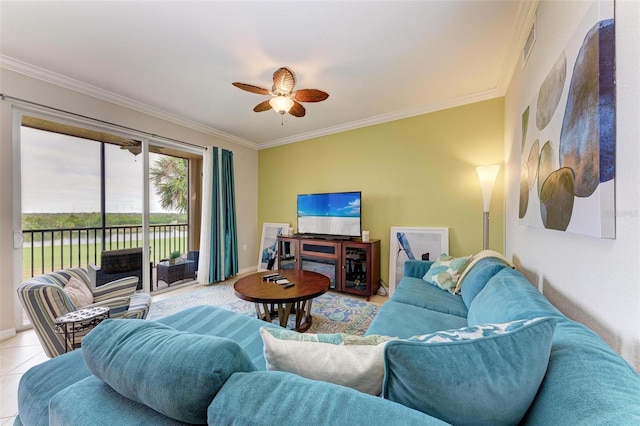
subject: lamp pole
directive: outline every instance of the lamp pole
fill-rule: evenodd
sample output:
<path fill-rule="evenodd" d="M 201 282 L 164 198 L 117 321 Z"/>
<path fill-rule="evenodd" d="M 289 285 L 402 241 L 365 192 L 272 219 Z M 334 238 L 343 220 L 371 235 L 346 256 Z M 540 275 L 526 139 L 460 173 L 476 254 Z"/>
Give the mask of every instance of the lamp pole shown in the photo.
<path fill-rule="evenodd" d="M 488 165 L 486 166 L 480 166 L 476 168 L 477 173 L 480 184 L 483 200 L 483 249 L 488 249 L 489 241 L 489 216 L 490 204 L 492 192 L 498 172 L 500 168 L 500 165 Z"/>

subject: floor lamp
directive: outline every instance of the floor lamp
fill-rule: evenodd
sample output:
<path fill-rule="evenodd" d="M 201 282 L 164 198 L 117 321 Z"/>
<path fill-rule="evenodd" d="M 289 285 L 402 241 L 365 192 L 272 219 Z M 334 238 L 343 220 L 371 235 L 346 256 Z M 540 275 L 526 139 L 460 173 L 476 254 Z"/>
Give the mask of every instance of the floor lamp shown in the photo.
<path fill-rule="evenodd" d="M 489 216 L 490 204 L 492 192 L 498 172 L 500 168 L 500 165 L 488 165 L 486 166 L 480 166 L 476 168 L 481 188 L 483 199 L 483 216 L 484 220 L 483 227 L 483 249 L 488 249 L 489 239 Z"/>

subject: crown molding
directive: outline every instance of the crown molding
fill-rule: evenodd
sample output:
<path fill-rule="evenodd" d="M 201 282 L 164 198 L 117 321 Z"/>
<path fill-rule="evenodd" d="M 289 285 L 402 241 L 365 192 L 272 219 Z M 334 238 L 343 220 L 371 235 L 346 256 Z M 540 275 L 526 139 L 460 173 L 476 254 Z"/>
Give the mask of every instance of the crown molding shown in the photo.
<path fill-rule="evenodd" d="M 335 126 L 324 128 L 317 131 L 309 132 L 285 138 L 268 141 L 259 145 L 259 150 L 287 144 L 338 133 L 389 122 L 421 115 L 442 110 L 496 98 L 505 95 L 496 88 L 464 96 L 432 103 L 418 107 L 379 115 Z"/>
<path fill-rule="evenodd" d="M 514 27 L 512 31 L 511 44 L 505 56 L 497 87 L 503 97 L 506 93 L 514 72 L 521 58 L 521 53 L 522 47 L 525 43 L 530 31 L 531 26 L 534 22 L 536 13 L 540 0 L 530 0 L 521 2 L 517 19 L 514 23 Z"/>
<path fill-rule="evenodd" d="M 257 144 L 224 132 L 198 122 L 162 110 L 100 88 L 24 62 L 4 55 L 0 55 L 0 67 L 21 74 L 62 87 L 115 104 L 161 119 L 213 136 L 229 142 L 245 146 L 254 149 L 258 148 Z"/>

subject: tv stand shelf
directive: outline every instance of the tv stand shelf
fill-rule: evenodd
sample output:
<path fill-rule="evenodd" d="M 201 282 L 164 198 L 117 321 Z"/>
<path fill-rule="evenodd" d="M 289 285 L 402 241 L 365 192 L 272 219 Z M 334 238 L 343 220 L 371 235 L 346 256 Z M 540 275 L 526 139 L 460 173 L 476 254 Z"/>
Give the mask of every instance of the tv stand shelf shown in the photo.
<path fill-rule="evenodd" d="M 299 269 L 310 270 L 322 273 L 330 278 L 332 290 L 366 296 L 367 300 L 378 291 L 380 282 L 380 240 L 372 240 L 365 242 L 358 238 L 349 240 L 328 238 L 323 238 L 319 236 L 308 236 L 296 235 L 291 237 L 279 236 L 277 245 L 279 269 Z"/>

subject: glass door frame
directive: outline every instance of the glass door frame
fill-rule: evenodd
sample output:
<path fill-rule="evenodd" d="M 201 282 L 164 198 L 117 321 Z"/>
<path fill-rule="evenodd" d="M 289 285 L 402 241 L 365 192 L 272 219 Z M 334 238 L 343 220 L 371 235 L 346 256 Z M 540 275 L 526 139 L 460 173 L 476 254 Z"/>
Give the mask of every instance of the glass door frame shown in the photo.
<path fill-rule="evenodd" d="M 14 323 L 16 330 L 23 330 L 31 326 L 24 323 L 23 309 L 17 295 L 17 288 L 23 281 L 23 255 L 21 181 L 21 129 L 23 116 L 31 116 L 68 125 L 111 134 L 140 141 L 142 146 L 141 154 L 143 165 L 142 182 L 143 186 L 142 197 L 142 223 L 143 265 L 150 265 L 150 219 L 149 215 L 150 193 L 149 171 L 150 167 L 149 150 L 150 143 L 156 146 L 173 148 L 188 153 L 204 155 L 205 147 L 197 147 L 179 143 L 131 130 L 124 131 L 117 126 L 91 119 L 77 117 L 72 115 L 43 108 L 20 105 L 13 105 L 11 110 L 12 116 L 12 151 L 13 173 L 12 198 L 13 274 L 12 278 L 13 288 Z M 143 291 L 149 294 L 152 288 L 150 268 L 143 267 Z"/>

